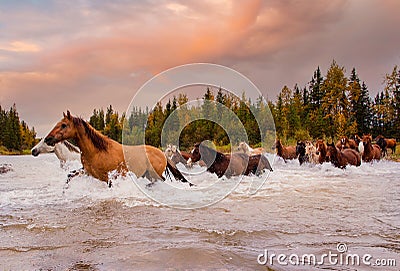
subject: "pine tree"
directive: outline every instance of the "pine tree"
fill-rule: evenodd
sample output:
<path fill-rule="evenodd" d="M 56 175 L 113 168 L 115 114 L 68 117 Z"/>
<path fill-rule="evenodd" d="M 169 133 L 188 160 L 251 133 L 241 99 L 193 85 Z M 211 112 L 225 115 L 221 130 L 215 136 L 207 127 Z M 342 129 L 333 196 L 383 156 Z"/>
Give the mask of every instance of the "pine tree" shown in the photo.
<path fill-rule="evenodd" d="M 322 87 L 324 80 L 321 73 L 319 65 L 316 71 L 315 71 L 311 80 L 309 83 L 309 103 L 310 101 L 311 110 L 314 110 L 320 107 L 322 103 L 323 97 L 325 96 L 325 92 L 323 88 Z"/>
<path fill-rule="evenodd" d="M 397 138 L 400 138 L 400 70 L 396 64 L 391 73 L 385 75 L 385 81 L 384 79 L 385 87 L 385 93 L 390 97 L 384 102 L 389 103 L 384 106 L 389 109 L 388 114 L 388 118 L 391 119 L 391 122 L 387 124 L 388 133 Z"/>
<path fill-rule="evenodd" d="M 362 123 L 362 118 L 366 116 L 360 115 L 360 114 L 362 110 L 361 95 L 361 88 L 360 81 L 356 72 L 355 68 L 353 68 L 349 80 L 348 89 L 349 93 L 350 107 L 349 121 L 352 126 L 356 129 L 355 133 L 359 132 L 358 131 L 358 127 L 360 127 Z"/>
<path fill-rule="evenodd" d="M 344 130 L 345 132 L 349 126 L 348 122 L 349 118 L 349 103 L 347 95 L 347 79 L 345 76 L 345 71 L 344 67 L 339 67 L 339 66 L 334 59 L 327 73 L 326 78 L 323 83 L 321 89 L 325 95 L 322 100 L 322 107 L 324 111 L 325 117 L 330 125 L 326 131 L 326 135 L 332 138 L 336 135 L 336 131 L 339 129 L 338 125 L 345 125 Z M 346 134 L 342 134 L 338 136 L 342 136 Z M 340 116 L 340 122 L 338 121 Z"/>

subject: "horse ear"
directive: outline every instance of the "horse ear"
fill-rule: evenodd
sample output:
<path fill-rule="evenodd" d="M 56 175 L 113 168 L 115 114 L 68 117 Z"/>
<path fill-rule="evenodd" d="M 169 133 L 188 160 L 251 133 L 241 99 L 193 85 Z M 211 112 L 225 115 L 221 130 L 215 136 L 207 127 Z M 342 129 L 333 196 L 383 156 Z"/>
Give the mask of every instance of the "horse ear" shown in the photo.
<path fill-rule="evenodd" d="M 71 119 L 71 115 L 68 109 L 67 112 L 67 118 L 70 119 Z"/>

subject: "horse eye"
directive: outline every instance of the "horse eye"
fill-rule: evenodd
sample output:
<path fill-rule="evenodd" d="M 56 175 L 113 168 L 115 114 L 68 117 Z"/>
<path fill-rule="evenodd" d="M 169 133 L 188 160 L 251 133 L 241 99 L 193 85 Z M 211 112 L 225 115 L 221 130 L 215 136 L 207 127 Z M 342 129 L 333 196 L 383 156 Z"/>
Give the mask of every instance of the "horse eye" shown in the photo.
<path fill-rule="evenodd" d="M 61 126 L 62 129 L 65 129 L 67 126 L 64 122 Z"/>

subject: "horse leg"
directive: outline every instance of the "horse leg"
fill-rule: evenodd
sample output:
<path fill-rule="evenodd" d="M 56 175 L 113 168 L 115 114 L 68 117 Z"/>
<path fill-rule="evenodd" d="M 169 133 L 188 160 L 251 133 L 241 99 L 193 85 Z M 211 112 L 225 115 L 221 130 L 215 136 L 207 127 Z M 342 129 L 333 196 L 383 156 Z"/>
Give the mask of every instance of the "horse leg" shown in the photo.
<path fill-rule="evenodd" d="M 77 170 L 75 170 L 69 171 L 71 172 L 67 175 L 67 179 L 66 184 L 70 184 L 69 183 L 72 179 L 73 178 L 77 176 L 83 175 L 85 172 L 83 167 Z"/>
<path fill-rule="evenodd" d="M 153 174 L 148 170 L 146 170 L 146 171 L 141 177 L 148 179 L 151 182 L 145 186 L 147 187 L 145 188 L 149 188 L 151 187 L 155 184 L 158 179 L 162 179 L 160 180 L 165 181 L 165 178 L 163 176 L 159 176 L 155 173 Z M 172 180 L 168 172 L 165 174 Z"/>

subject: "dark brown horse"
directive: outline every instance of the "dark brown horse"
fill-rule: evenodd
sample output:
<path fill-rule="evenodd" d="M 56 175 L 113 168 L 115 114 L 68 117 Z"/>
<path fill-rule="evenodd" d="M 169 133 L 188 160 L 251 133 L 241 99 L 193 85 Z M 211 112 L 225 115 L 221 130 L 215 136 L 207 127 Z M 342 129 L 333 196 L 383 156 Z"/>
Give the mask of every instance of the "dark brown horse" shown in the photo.
<path fill-rule="evenodd" d="M 247 168 L 244 174 L 245 175 L 253 174 L 258 176 L 266 170 L 273 171 L 273 170 L 268 160 L 264 155 L 260 154 L 255 154 L 257 155 L 253 155 L 249 156 L 249 159 Z"/>
<path fill-rule="evenodd" d="M 321 164 L 325 162 L 329 162 L 326 155 L 327 153 L 327 147 L 325 143 L 322 139 L 318 139 L 316 143 L 316 155 L 318 155 L 319 156 L 318 161 Z"/>
<path fill-rule="evenodd" d="M 296 147 L 296 156 L 298 156 L 298 158 L 300 165 L 301 165 L 306 162 L 309 162 L 308 156 L 306 154 L 306 146 L 305 142 L 301 141 L 298 141 Z"/>
<path fill-rule="evenodd" d="M 367 162 L 371 162 L 373 160 L 380 160 L 381 156 L 381 148 L 376 144 L 372 144 L 372 136 L 369 134 L 365 135 L 364 135 L 362 140 L 363 142 L 364 148 L 364 152 L 362 156 L 363 161 Z"/>
<path fill-rule="evenodd" d="M 245 174 L 247 169 L 249 158 L 248 154 L 240 153 L 235 153 L 226 155 L 213 149 L 208 147 L 203 144 L 197 143 L 194 148 L 191 152 L 191 158 L 192 162 L 196 162 L 201 159 L 206 163 L 208 172 L 215 173 L 219 178 L 225 175 L 225 176 L 229 178 L 232 176 L 236 176 L 240 175 Z"/>
<path fill-rule="evenodd" d="M 45 143 L 52 146 L 61 141 L 69 139 L 74 139 L 81 151 L 81 162 L 86 172 L 99 180 L 107 182 L 111 185 L 111 180 L 109 180 L 109 172 L 116 170 L 124 175 L 128 170 L 134 173 L 138 177 L 146 177 L 151 181 L 159 179 L 164 180 L 162 173 L 168 169 L 173 174 L 175 178 L 184 182 L 188 182 L 184 177 L 167 159 L 163 152 L 157 148 L 148 145 L 132 146 L 127 146 L 123 149 L 121 144 L 101 134 L 81 118 L 73 117 L 68 110 L 63 118 L 52 130 L 45 138 Z"/>
<path fill-rule="evenodd" d="M 326 155 L 334 166 L 340 168 L 345 169 L 348 164 L 356 166 L 360 166 L 361 164 L 361 159 L 360 154 L 356 151 L 352 149 L 345 149 L 341 151 L 336 147 L 334 143 L 329 144 L 328 142 L 327 149 L 327 153 Z"/>
<path fill-rule="evenodd" d="M 296 151 L 296 147 L 294 146 L 286 146 L 288 147 L 283 146 L 280 140 L 278 138 L 275 143 L 275 147 L 277 150 L 277 152 L 278 156 L 282 157 L 286 163 L 286 160 L 296 159 L 297 158 Z"/>

